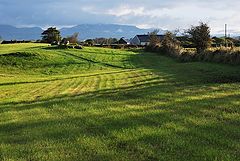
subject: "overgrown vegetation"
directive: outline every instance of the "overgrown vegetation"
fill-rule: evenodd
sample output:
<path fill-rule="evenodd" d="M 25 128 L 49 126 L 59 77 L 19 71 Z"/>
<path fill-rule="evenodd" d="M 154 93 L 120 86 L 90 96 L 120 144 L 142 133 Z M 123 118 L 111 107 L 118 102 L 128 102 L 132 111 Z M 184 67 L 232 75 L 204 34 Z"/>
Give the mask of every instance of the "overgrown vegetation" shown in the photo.
<path fill-rule="evenodd" d="M 167 31 L 162 40 L 161 40 L 155 35 L 158 35 L 154 32 L 153 32 L 151 33 L 150 34 L 150 44 L 144 49 L 147 51 L 151 51 L 166 54 L 164 55 L 169 55 L 174 57 L 178 57 L 179 53 L 181 53 L 182 47 L 181 48 L 180 43 L 173 34 L 174 33 L 168 32 Z"/>
<path fill-rule="evenodd" d="M 160 52 L 162 52 L 168 54 L 172 56 L 177 56 L 180 52 L 181 54 L 182 46 L 181 48 L 180 43 L 176 38 L 171 32 L 167 32 L 164 37 L 161 43 L 161 47 Z"/>
<path fill-rule="evenodd" d="M 218 48 L 210 48 L 204 52 L 197 54 L 196 52 L 192 52 L 186 51 L 182 53 L 178 56 L 179 60 L 183 62 L 196 61 L 203 61 L 212 62 L 229 64 L 236 65 L 240 65 L 240 49 L 238 48 L 229 48 L 222 47 Z"/>
<path fill-rule="evenodd" d="M 149 45 L 150 47 L 154 48 L 158 46 L 160 46 L 160 44 L 161 40 L 159 39 L 157 35 L 159 31 L 160 30 L 154 30 L 154 31 L 149 33 L 150 42 Z"/>
<path fill-rule="evenodd" d="M 240 65 L 240 48 L 234 47 L 239 41 L 229 38 L 225 39 L 214 37 L 211 40 L 210 35 L 210 27 L 206 24 L 201 22 L 198 26 L 193 26 L 187 31 L 187 35 L 180 37 L 176 37 L 173 33 L 169 32 L 166 33 L 163 40 L 160 41 L 160 43 L 156 43 L 153 41 L 146 47 L 146 51 L 151 51 L 170 56 L 174 57 L 183 62 L 200 61 L 214 62 L 219 63 L 223 63 L 235 65 Z M 187 48 L 183 48 L 187 46 L 196 47 L 196 50 Z M 213 41 L 215 47 L 211 47 L 211 42 Z M 227 47 L 222 46 L 224 42 Z"/>

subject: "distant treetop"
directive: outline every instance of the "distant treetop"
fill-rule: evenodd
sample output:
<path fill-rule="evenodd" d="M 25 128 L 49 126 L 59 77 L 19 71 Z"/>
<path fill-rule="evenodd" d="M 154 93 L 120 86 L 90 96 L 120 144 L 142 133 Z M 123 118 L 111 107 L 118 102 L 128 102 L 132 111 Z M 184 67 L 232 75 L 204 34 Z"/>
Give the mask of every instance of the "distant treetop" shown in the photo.
<path fill-rule="evenodd" d="M 60 31 L 55 28 L 57 27 L 50 27 L 41 34 L 42 36 L 42 41 L 48 43 L 53 43 L 54 41 L 59 42 L 61 39 Z"/>

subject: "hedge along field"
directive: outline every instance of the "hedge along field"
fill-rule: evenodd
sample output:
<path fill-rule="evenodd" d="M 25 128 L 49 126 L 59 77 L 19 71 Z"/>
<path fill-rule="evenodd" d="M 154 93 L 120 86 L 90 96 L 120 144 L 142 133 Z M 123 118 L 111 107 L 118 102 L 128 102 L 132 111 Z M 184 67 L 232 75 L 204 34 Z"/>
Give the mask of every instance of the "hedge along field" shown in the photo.
<path fill-rule="evenodd" d="M 180 63 L 170 58 L 140 51 L 132 51 L 95 48 L 86 48 L 82 50 L 70 49 L 59 49 L 42 44 L 16 44 L 14 45 L 0 45 L 0 160 L 238 160 L 240 156 L 239 152 L 240 146 L 240 68 L 236 66 L 224 65 L 200 62 Z"/>

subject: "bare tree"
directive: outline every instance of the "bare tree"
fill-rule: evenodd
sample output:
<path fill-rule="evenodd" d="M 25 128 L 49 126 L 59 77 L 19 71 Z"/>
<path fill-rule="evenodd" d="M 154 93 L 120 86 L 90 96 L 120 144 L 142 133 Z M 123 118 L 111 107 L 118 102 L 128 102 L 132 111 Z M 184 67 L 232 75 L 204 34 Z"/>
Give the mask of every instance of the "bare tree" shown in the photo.
<path fill-rule="evenodd" d="M 77 32 L 72 35 L 66 38 L 67 41 L 70 41 L 68 42 L 73 44 L 78 42 L 78 39 L 79 33 Z"/>

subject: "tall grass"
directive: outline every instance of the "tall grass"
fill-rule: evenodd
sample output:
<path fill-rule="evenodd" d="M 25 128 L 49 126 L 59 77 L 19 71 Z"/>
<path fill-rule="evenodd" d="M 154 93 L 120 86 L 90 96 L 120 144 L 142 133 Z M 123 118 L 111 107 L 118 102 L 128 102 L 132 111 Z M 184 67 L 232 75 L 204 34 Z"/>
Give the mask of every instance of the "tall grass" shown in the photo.
<path fill-rule="evenodd" d="M 201 61 L 212 62 L 229 64 L 236 65 L 240 65 L 240 49 L 238 48 L 227 48 L 221 47 L 223 48 L 211 48 L 204 52 L 200 54 L 195 53 L 197 52 L 186 51 L 179 54 L 178 57 L 179 60 L 184 62 L 193 61 Z"/>
<path fill-rule="evenodd" d="M 211 62 L 227 64 L 236 65 L 240 65 L 240 48 L 236 47 L 228 48 L 224 47 L 216 48 L 210 48 L 207 50 L 201 53 L 197 53 L 196 49 L 191 48 L 182 48 L 177 45 L 173 45 L 167 46 L 159 45 L 161 46 L 149 47 L 149 46 L 144 50 L 157 53 L 164 55 L 170 56 L 177 59 L 182 62 L 202 61 L 207 62 Z"/>

